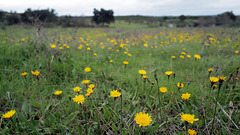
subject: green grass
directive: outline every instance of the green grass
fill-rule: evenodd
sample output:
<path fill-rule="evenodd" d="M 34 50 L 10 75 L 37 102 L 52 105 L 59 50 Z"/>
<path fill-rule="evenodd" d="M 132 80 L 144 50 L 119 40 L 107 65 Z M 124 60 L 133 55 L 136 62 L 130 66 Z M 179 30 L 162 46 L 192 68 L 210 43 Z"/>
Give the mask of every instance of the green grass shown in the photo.
<path fill-rule="evenodd" d="M 214 134 L 237 134 L 240 120 L 239 107 L 240 90 L 238 69 L 240 55 L 234 52 L 240 49 L 238 31 L 231 28 L 174 29 L 160 28 L 148 28 L 142 25 L 127 24 L 121 21 L 108 28 L 86 28 L 72 29 L 54 28 L 42 29 L 40 37 L 36 34 L 34 28 L 25 29 L 19 26 L 9 27 L 4 31 L 0 31 L 0 109 L 1 115 L 15 108 L 16 114 L 10 119 L 1 119 L 0 124 L 1 128 L 0 133 L 7 134 L 92 134 L 185 134 L 185 126 L 179 114 L 185 112 L 193 115 L 200 120 L 192 124 L 188 124 L 188 128 L 196 130 L 198 134 L 210 134 L 215 105 L 214 97 L 217 97 L 217 88 L 210 93 L 209 68 L 215 69 L 210 76 L 227 76 L 220 91 L 218 101 L 221 106 L 217 107 L 216 119 L 213 128 Z M 95 86 L 94 91 L 89 97 L 85 97 L 84 104 L 78 104 L 72 100 L 77 94 L 72 89 L 77 86 L 82 88 L 80 94 L 85 96 L 87 88 L 81 82 L 87 79 Z M 134 119 L 138 112 L 146 112 L 153 118 L 149 126 L 139 128 Z M 110 91 L 121 89 L 122 96 L 115 99 L 110 96 Z M 138 71 L 142 69 L 147 72 L 148 80 L 145 84 Z M 191 94 L 190 99 L 186 100 L 181 99 L 181 95 L 187 92 Z M 163 74 L 167 71 L 175 72 L 175 78 L 171 74 L 169 82 L 167 75 Z M 164 94 L 159 92 L 158 87 L 167 87 L 168 91 Z M 192 58 L 180 58 L 181 52 L 186 52 Z M 42 73 L 37 77 L 32 75 L 31 71 L 38 70 Z M 58 90 L 63 90 L 62 96 L 57 96 L 52 93 Z M 59 44 L 67 44 L 70 48 L 58 49 Z M 209 34 L 216 40 L 206 47 L 209 41 Z M 178 91 L 177 82 L 183 83 L 184 87 Z M 91 67 L 91 72 L 85 73 L 84 67 Z M 229 112 L 229 102 L 233 102 L 233 110 Z M 199 54 L 202 59 L 195 59 L 194 54 Z M 154 76 L 156 72 L 159 82 L 158 86 Z M 128 66 L 124 67 L 123 61 L 129 61 Z M 25 78 L 20 74 L 24 72 L 29 73 Z M 50 47 L 49 43 L 57 45 L 54 49 Z M 207 103 L 210 94 L 210 102 L 209 107 Z M 81 43 L 82 49 L 77 49 Z M 170 57 L 176 55 L 176 60 Z M 207 116 L 205 111 L 208 106 Z M 25 37 L 25 41 L 20 40 Z M 92 55 L 97 52 L 97 56 Z M 108 62 L 113 59 L 113 63 Z M 87 50 L 89 46 L 91 50 Z M 226 114 L 230 116 L 231 120 Z"/>

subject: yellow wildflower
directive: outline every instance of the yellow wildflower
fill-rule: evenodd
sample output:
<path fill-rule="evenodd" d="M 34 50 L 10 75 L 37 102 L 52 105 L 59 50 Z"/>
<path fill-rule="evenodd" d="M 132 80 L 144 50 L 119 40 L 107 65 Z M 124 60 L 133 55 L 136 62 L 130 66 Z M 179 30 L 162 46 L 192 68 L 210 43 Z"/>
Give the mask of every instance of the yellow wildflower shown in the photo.
<path fill-rule="evenodd" d="M 160 87 L 159 90 L 163 93 L 167 92 L 167 88 L 165 87 Z"/>
<path fill-rule="evenodd" d="M 149 113 L 145 113 L 139 112 L 141 113 L 136 113 L 135 119 L 134 119 L 136 122 L 140 127 L 143 126 L 149 126 L 152 121 L 151 115 L 150 117 L 148 114 Z"/>
<path fill-rule="evenodd" d="M 60 96 L 62 93 L 62 91 L 56 91 L 54 94 L 58 96 Z"/>
<path fill-rule="evenodd" d="M 83 103 L 85 99 L 83 95 L 78 95 L 77 97 L 77 95 L 72 99 L 79 104 L 80 102 L 82 104 Z"/>
<path fill-rule="evenodd" d="M 10 110 L 12 111 L 9 111 L 1 116 L 3 117 L 1 118 L 12 118 L 14 115 L 16 111 L 14 110 Z"/>
<path fill-rule="evenodd" d="M 189 99 L 191 95 L 192 94 L 189 94 L 188 92 L 184 94 L 182 94 L 181 98 L 187 100 L 185 99 Z"/>
<path fill-rule="evenodd" d="M 110 92 L 110 96 L 115 98 L 121 96 L 121 92 L 116 91 L 118 90 L 114 90 Z"/>
<path fill-rule="evenodd" d="M 181 113 L 183 114 L 180 114 L 182 122 L 183 121 L 185 121 L 189 123 L 193 124 L 194 121 L 198 121 L 200 119 L 195 119 L 195 117 L 194 119 L 195 115 L 187 114 Z"/>

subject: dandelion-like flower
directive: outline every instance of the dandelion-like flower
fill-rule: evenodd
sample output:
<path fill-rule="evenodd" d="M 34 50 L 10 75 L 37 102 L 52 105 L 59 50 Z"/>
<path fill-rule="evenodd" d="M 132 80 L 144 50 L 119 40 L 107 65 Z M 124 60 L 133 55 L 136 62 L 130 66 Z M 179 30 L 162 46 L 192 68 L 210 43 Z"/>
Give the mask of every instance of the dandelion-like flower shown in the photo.
<path fill-rule="evenodd" d="M 128 65 L 130 63 L 128 61 L 124 61 L 123 63 L 124 65 Z"/>
<path fill-rule="evenodd" d="M 145 75 L 141 78 L 146 79 L 147 79 L 149 78 Z"/>
<path fill-rule="evenodd" d="M 139 74 L 143 75 L 147 73 L 146 72 L 145 70 L 139 70 Z"/>
<path fill-rule="evenodd" d="M 37 77 L 40 73 L 37 69 L 34 73 L 34 71 L 31 71 L 33 75 Z"/>
<path fill-rule="evenodd" d="M 220 80 L 216 77 L 210 77 L 210 82 L 213 84 L 219 81 Z"/>
<path fill-rule="evenodd" d="M 172 59 L 175 59 L 177 57 L 175 56 L 171 56 Z"/>
<path fill-rule="evenodd" d="M 1 116 L 3 117 L 1 118 L 12 118 L 16 112 L 15 110 L 10 110 L 12 111 L 9 111 Z"/>
<path fill-rule="evenodd" d="M 82 82 L 83 84 L 88 85 L 90 81 L 91 80 L 83 80 Z"/>
<path fill-rule="evenodd" d="M 167 88 L 165 87 L 160 87 L 159 90 L 163 93 L 167 92 Z"/>
<path fill-rule="evenodd" d="M 77 95 L 72 99 L 79 104 L 80 102 L 82 104 L 83 103 L 85 99 L 83 95 L 78 95 L 77 97 Z"/>
<path fill-rule="evenodd" d="M 24 72 L 21 74 L 23 77 L 27 76 L 28 73 L 26 72 Z"/>
<path fill-rule="evenodd" d="M 179 82 L 177 85 L 178 89 L 180 89 L 184 87 L 184 84 Z"/>
<path fill-rule="evenodd" d="M 56 48 L 56 45 L 52 44 L 54 45 L 51 45 L 51 48 Z"/>
<path fill-rule="evenodd" d="M 113 60 L 108 61 L 111 63 L 113 63 Z"/>
<path fill-rule="evenodd" d="M 240 53 L 238 52 L 240 51 L 235 51 L 236 54 Z"/>
<path fill-rule="evenodd" d="M 187 114 L 181 113 L 183 114 L 180 114 L 182 122 L 183 121 L 185 121 L 189 123 L 193 124 L 194 121 L 198 121 L 200 119 L 195 119 L 195 117 L 194 119 L 195 115 Z"/>
<path fill-rule="evenodd" d="M 57 91 L 53 94 L 59 96 L 62 94 L 62 91 Z"/>
<path fill-rule="evenodd" d="M 209 73 L 210 73 L 215 70 L 211 68 L 208 69 Z"/>
<path fill-rule="evenodd" d="M 174 72 L 171 71 L 167 71 L 164 73 L 168 76 L 169 76 Z"/>
<path fill-rule="evenodd" d="M 92 88 L 88 88 L 87 91 L 87 93 L 91 94 L 92 92 L 93 94 L 93 89 Z"/>
<path fill-rule="evenodd" d="M 90 72 L 91 70 L 91 68 L 89 67 L 87 67 L 83 70 L 86 72 Z"/>
<path fill-rule="evenodd" d="M 134 119 L 136 122 L 140 127 L 143 126 L 149 126 L 152 121 L 151 115 L 150 117 L 148 114 L 149 113 L 145 113 L 139 112 L 141 113 L 136 113 L 135 119 Z"/>
<path fill-rule="evenodd" d="M 110 96 L 115 98 L 121 96 L 121 92 L 116 91 L 118 90 L 114 90 L 110 92 Z"/>
<path fill-rule="evenodd" d="M 188 129 L 188 134 L 191 135 L 196 135 L 197 134 L 195 130 L 191 129 Z"/>
<path fill-rule="evenodd" d="M 185 99 L 189 99 L 191 95 L 192 94 L 189 94 L 188 92 L 184 94 L 182 94 L 181 98 L 187 100 Z"/>
<path fill-rule="evenodd" d="M 197 54 L 196 54 L 193 56 L 197 59 L 201 59 L 201 56 Z"/>
<path fill-rule="evenodd" d="M 74 92 L 79 93 L 80 92 L 82 88 L 78 87 L 74 87 L 76 88 L 73 88 Z"/>
<path fill-rule="evenodd" d="M 222 83 L 224 80 L 225 82 L 226 77 L 222 76 L 220 77 L 218 77 L 219 82 Z"/>
<path fill-rule="evenodd" d="M 95 88 L 95 85 L 93 84 L 91 84 L 90 83 L 89 88 L 93 88 L 91 89 Z"/>

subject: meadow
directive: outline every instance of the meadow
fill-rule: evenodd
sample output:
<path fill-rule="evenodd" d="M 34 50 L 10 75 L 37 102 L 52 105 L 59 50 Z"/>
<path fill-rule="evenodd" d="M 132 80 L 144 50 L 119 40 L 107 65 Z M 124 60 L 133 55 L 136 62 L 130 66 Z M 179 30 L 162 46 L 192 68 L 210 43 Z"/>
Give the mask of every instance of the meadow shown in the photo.
<path fill-rule="evenodd" d="M 0 128 L 0 134 L 123 134 L 176 134 L 180 135 L 187 134 L 239 134 L 240 122 L 240 115 L 239 111 L 240 103 L 240 75 L 239 71 L 240 63 L 240 35 L 238 30 L 234 28 L 149 28 L 143 25 L 129 24 L 118 22 L 107 28 L 43 28 L 38 30 L 34 27 L 12 26 L 0 31 Z"/>

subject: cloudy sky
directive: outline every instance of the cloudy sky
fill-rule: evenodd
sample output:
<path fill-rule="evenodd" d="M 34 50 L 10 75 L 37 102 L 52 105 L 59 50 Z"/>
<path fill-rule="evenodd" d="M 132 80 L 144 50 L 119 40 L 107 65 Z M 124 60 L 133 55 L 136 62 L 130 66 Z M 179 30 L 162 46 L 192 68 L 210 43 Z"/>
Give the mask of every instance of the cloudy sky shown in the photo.
<path fill-rule="evenodd" d="M 8 11 L 16 11 L 19 13 L 24 12 L 27 8 L 36 9 L 47 9 L 45 8 L 55 9 L 58 15 L 65 15 L 82 16 L 93 15 L 93 7 L 98 9 L 102 8 L 107 9 L 111 9 L 114 11 L 114 15 L 138 15 L 161 16 L 167 16 L 172 15 L 170 16 L 187 15 L 216 15 L 223 12 L 228 11 L 232 11 L 236 15 L 240 15 L 240 0 L 0 0 L 0 10 Z"/>

